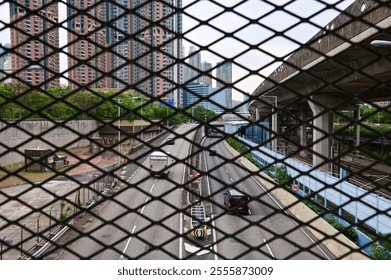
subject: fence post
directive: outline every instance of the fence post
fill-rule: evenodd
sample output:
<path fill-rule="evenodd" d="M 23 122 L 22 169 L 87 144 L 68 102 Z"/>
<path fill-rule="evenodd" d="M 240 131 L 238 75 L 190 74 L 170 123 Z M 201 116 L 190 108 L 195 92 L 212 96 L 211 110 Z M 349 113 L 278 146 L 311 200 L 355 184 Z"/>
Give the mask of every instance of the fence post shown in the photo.
<path fill-rule="evenodd" d="M 21 236 L 20 251 L 22 257 L 23 254 L 23 230 L 25 225 L 24 224 L 22 228 L 21 226 Z"/>
<path fill-rule="evenodd" d="M 4 259 L 2 258 L 3 252 L 3 243 L 5 243 L 5 240 L 6 236 L 4 236 L 2 241 L 0 245 L 0 260 Z"/>
<path fill-rule="evenodd" d="M 38 245 L 39 241 L 39 231 L 40 229 L 39 225 L 39 221 L 41 214 L 42 213 L 40 213 L 37 218 L 37 235 L 36 240 Z"/>
<path fill-rule="evenodd" d="M 51 235 L 52 229 L 51 225 L 52 227 L 52 213 L 53 207 L 56 205 L 52 205 L 52 206 L 50 209 L 49 217 L 50 215 L 49 220 L 49 235 Z"/>

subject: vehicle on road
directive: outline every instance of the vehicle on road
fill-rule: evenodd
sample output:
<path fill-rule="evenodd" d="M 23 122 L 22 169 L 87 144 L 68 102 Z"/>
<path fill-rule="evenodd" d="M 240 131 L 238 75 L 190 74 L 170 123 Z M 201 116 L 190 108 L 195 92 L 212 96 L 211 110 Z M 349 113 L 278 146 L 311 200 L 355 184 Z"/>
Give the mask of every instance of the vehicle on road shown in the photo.
<path fill-rule="evenodd" d="M 166 140 L 166 144 L 169 145 L 175 145 L 175 139 L 173 138 L 168 137 Z"/>
<path fill-rule="evenodd" d="M 240 212 L 245 214 L 249 214 L 249 205 L 250 199 L 248 195 L 241 189 L 228 189 L 224 194 L 224 205 L 228 208 L 229 212 Z"/>
<path fill-rule="evenodd" d="M 209 155 L 212 156 L 216 156 L 217 154 L 215 149 L 211 149 L 209 152 Z"/>
<path fill-rule="evenodd" d="M 150 174 L 155 177 L 167 177 L 170 172 L 169 166 L 170 162 L 170 158 L 169 154 L 166 153 L 161 151 L 154 151 L 150 156 L 149 158 Z"/>

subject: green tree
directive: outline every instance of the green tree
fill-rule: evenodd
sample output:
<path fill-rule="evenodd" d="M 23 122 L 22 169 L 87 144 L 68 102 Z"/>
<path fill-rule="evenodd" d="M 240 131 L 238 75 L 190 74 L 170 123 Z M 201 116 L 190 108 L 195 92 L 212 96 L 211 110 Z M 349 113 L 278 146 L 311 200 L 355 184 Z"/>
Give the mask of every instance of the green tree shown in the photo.
<path fill-rule="evenodd" d="M 27 114 L 31 118 L 39 118 L 43 117 L 37 113 L 39 113 L 47 106 L 51 103 L 54 102 L 54 99 L 46 93 L 34 91 L 33 92 L 29 92 L 24 94 L 19 97 L 18 96 L 18 101 L 22 104 L 23 104 L 25 108 L 29 108 L 25 110 Z"/>
<path fill-rule="evenodd" d="M 391 260 L 391 235 L 387 235 L 389 236 L 381 236 L 381 238 L 376 242 L 371 244 L 371 250 L 372 256 L 374 259 L 381 260 Z"/>
<path fill-rule="evenodd" d="M 103 100 L 98 94 L 90 92 L 91 91 L 81 91 L 79 92 L 73 93 L 72 95 L 67 98 L 67 101 L 75 107 L 76 107 L 78 115 L 78 119 L 91 119 L 90 115 L 94 115 L 94 110 L 100 102 L 104 101 Z M 94 116 L 97 117 L 99 116 Z"/>

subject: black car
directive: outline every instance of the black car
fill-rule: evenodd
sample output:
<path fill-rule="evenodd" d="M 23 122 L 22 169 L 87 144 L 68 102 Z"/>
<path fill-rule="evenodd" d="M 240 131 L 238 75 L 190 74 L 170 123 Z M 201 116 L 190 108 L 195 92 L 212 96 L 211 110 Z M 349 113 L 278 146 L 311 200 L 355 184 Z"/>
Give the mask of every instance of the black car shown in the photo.
<path fill-rule="evenodd" d="M 224 205 L 228 208 L 230 212 L 240 212 L 245 214 L 249 214 L 249 205 L 250 199 L 248 195 L 241 189 L 228 189 L 224 194 Z"/>

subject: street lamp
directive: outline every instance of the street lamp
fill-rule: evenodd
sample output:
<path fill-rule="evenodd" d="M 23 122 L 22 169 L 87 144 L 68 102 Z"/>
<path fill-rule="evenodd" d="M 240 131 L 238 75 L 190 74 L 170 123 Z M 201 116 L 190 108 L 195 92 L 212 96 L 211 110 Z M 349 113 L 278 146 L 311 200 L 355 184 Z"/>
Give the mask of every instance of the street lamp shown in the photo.
<path fill-rule="evenodd" d="M 143 99 L 139 97 L 132 97 L 131 99 L 135 100 L 134 99 L 140 100 L 141 106 L 140 110 L 141 114 L 141 120 L 140 118 L 141 124 L 141 140 L 144 140 L 143 127 L 143 109 L 142 105 L 143 105 L 142 103 Z"/>
<path fill-rule="evenodd" d="M 118 137 L 119 149 L 118 147 L 119 151 L 119 160 L 118 160 L 120 164 L 120 158 L 122 154 L 121 136 L 121 131 L 120 133 L 121 129 L 120 131 L 121 127 L 121 125 L 120 120 L 121 122 L 120 115 L 120 106 L 121 98 L 118 97 L 118 107 L 117 105 L 118 109 Z"/>
<path fill-rule="evenodd" d="M 39 64 L 32 64 L 28 66 L 20 68 L 8 68 L 2 69 L 4 73 L 9 74 L 7 75 L 17 74 L 14 72 L 22 72 L 26 71 L 28 72 L 39 71 L 43 71 L 44 76 L 43 81 L 38 85 L 42 86 L 46 91 L 47 87 L 46 79 L 47 81 L 46 74 L 47 76 L 46 71 L 47 71 L 44 67 Z M 6 83 L 8 83 L 14 78 L 10 77 L 6 78 L 3 82 Z M 44 84 L 42 83 L 45 82 Z"/>

